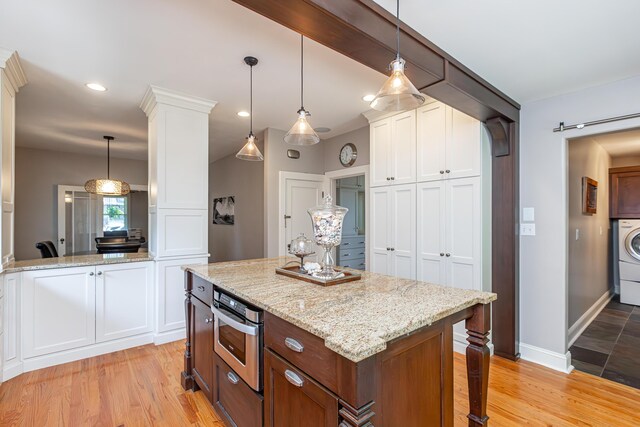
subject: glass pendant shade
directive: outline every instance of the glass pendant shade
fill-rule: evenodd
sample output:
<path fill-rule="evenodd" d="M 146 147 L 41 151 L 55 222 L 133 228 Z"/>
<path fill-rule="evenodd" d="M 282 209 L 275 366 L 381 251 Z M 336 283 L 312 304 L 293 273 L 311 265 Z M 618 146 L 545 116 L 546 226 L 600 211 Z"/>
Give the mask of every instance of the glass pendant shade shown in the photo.
<path fill-rule="evenodd" d="M 86 182 L 84 186 L 85 190 L 90 193 L 94 194 L 105 195 L 117 195 L 115 196 L 130 194 L 130 185 L 124 181 L 105 178 L 102 179 L 92 179 Z"/>
<path fill-rule="evenodd" d="M 255 135 L 251 134 L 246 138 L 247 142 L 242 148 L 236 155 L 238 159 L 250 161 L 263 161 L 264 157 L 259 149 L 256 144 L 256 140 Z"/>
<path fill-rule="evenodd" d="M 299 117 L 284 138 L 285 142 L 292 145 L 299 145 L 304 146 L 313 145 L 320 142 L 320 138 L 307 120 L 308 113 L 303 109 L 298 111 Z"/>
<path fill-rule="evenodd" d="M 393 61 L 390 65 L 392 71 L 391 75 L 384 84 L 370 105 L 371 108 L 380 111 L 401 111 L 413 109 L 422 105 L 425 101 L 425 97 L 416 88 L 407 77 L 404 72 L 405 61 L 401 58 Z"/>

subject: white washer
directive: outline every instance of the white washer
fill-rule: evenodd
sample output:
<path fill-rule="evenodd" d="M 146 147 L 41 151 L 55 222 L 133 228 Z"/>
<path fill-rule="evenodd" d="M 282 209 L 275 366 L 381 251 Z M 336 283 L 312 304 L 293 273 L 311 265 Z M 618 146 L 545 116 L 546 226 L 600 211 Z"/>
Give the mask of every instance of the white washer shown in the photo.
<path fill-rule="evenodd" d="M 619 234 L 618 238 L 619 252 L 620 288 L 620 302 L 627 304 L 640 305 L 640 219 L 635 219 L 631 220 L 619 220 Z"/>

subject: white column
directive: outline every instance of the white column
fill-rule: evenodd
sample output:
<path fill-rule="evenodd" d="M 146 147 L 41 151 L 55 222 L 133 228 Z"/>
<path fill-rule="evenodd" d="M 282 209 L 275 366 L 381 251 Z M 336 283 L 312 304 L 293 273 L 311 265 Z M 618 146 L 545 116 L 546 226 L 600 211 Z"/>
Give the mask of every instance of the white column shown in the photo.
<path fill-rule="evenodd" d="M 0 49 L 0 175 L 0 189 L 2 205 L 2 213 L 0 219 L 0 251 L 2 268 L 14 259 L 14 236 L 15 166 L 15 100 L 18 90 L 28 82 L 21 66 L 17 52 Z"/>
<path fill-rule="evenodd" d="M 209 115 L 216 102 L 157 87 L 149 86 L 140 106 L 148 117 L 149 185 L 149 249 L 156 261 L 156 298 L 157 302 L 156 317 L 156 343 L 166 342 L 183 337 L 185 324 L 184 303 L 184 275 L 179 266 L 189 264 L 206 263 L 208 259 L 208 138 Z"/>

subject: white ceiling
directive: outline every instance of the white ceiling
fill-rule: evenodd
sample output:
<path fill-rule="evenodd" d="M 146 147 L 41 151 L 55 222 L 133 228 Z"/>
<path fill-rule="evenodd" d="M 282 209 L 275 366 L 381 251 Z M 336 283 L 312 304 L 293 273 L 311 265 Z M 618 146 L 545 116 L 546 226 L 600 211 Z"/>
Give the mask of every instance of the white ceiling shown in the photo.
<path fill-rule="evenodd" d="M 542 0 L 528 1 L 506 0 L 400 0 L 401 19 L 496 87 L 522 104 L 532 101 L 640 74 L 640 0 Z M 374 0 L 395 14 L 396 0 Z"/>
<path fill-rule="evenodd" d="M 151 84 L 218 101 L 210 117 L 210 157 L 212 161 L 233 153 L 240 149 L 249 130 L 249 119 L 237 117 L 237 111 L 249 108 L 249 68 L 242 60 L 247 55 L 256 56 L 260 62 L 254 69 L 254 132 L 269 127 L 287 129 L 293 124 L 299 106 L 299 35 L 228 0 L 109 0 L 1 0 L 0 5 L 0 46 L 19 52 L 29 83 L 19 91 L 17 102 L 17 142 L 19 146 L 104 155 L 103 134 L 111 134 L 117 138 L 111 149 L 115 157 L 146 159 L 147 120 L 139 105 L 147 87 Z M 376 91 L 386 77 L 308 39 L 305 43 L 305 107 L 312 112 L 311 123 L 314 127 L 328 127 L 334 129 L 325 138 L 363 126 L 366 122 L 359 114 L 368 108 L 361 96 Z M 109 89 L 104 94 L 88 90 L 83 84 L 96 81 Z"/>
<path fill-rule="evenodd" d="M 596 135 L 585 137 L 583 138 L 591 140 L 601 145 L 609 154 L 612 158 L 629 157 L 634 156 L 640 156 L 640 129 L 630 130 Z M 582 138 L 574 140 L 579 142 Z"/>

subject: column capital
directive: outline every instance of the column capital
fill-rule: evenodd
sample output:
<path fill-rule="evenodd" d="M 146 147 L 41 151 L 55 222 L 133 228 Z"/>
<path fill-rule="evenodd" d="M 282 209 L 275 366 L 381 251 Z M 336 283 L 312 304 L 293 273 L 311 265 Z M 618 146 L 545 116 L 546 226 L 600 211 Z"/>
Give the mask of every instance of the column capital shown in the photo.
<path fill-rule="evenodd" d="M 209 114 L 218 101 L 213 101 L 206 99 L 159 87 L 150 84 L 141 102 L 140 107 L 149 118 L 158 104 L 170 105 L 176 107 L 187 109 Z"/>
<path fill-rule="evenodd" d="M 1 48 L 0 49 L 0 66 L 4 71 L 15 93 L 18 92 L 20 88 L 27 83 L 27 78 L 21 65 L 19 56 L 17 52 Z"/>

